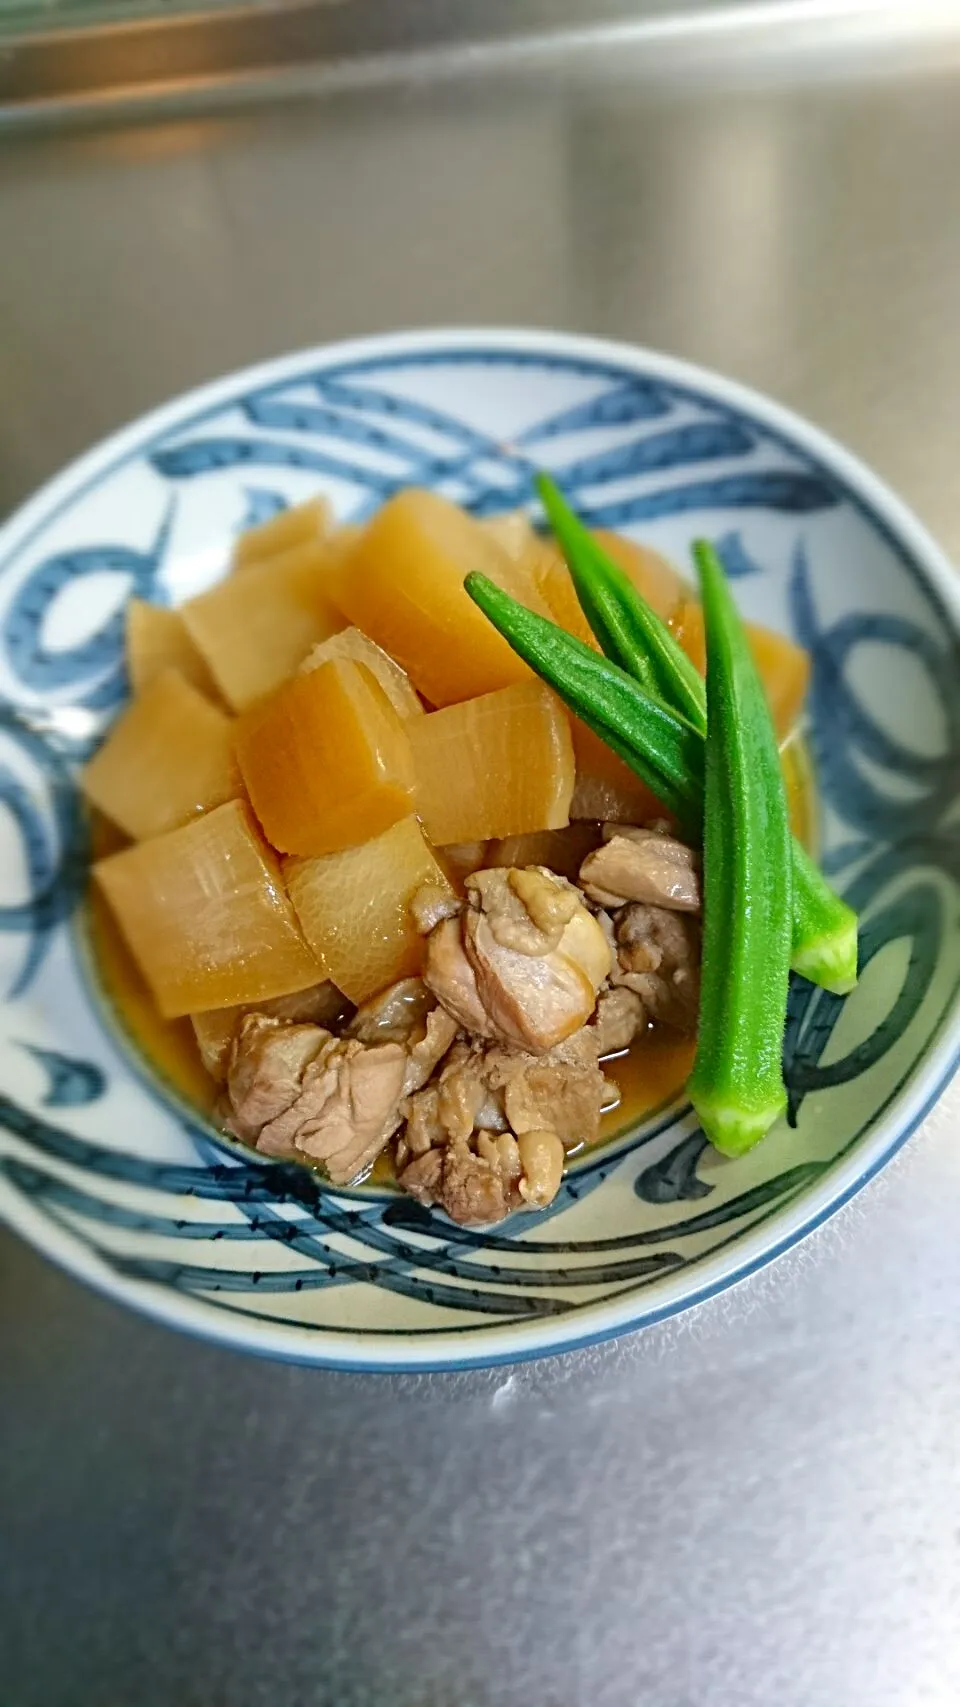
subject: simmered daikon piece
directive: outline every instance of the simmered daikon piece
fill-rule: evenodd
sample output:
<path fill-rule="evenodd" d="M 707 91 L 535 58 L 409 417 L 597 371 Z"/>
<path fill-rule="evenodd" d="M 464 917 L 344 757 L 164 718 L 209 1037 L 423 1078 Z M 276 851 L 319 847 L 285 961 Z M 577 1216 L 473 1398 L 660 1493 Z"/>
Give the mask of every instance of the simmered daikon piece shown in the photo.
<path fill-rule="evenodd" d="M 570 818 L 577 820 L 601 820 L 642 825 L 648 820 L 663 815 L 663 808 L 646 784 L 597 736 L 577 718 L 571 716 L 570 723 L 576 766 L 576 781 L 570 808 Z"/>
<path fill-rule="evenodd" d="M 477 841 L 566 825 L 574 783 L 574 758 L 568 718 L 556 697 L 539 683 L 531 680 L 429 714 L 409 724 L 417 786 L 417 810 L 434 845 Z"/>
<path fill-rule="evenodd" d="M 809 681 L 810 655 L 786 636 L 758 625 L 744 624 L 753 655 L 770 707 L 777 733 L 782 740 L 795 724 L 803 704 Z M 702 675 L 706 673 L 706 655 L 702 606 L 694 599 L 686 599 L 674 614 L 671 625 L 680 644 Z"/>
<path fill-rule="evenodd" d="M 499 530 L 494 535 L 508 552 L 533 589 L 535 598 L 523 600 L 536 608 L 537 597 L 545 603 L 553 620 L 586 643 L 599 649 L 580 604 L 561 549 L 553 539 L 541 537 L 515 513 L 499 519 Z M 648 548 L 604 530 L 595 530 L 595 537 L 606 553 L 623 569 L 642 595 L 660 615 L 667 617 L 675 611 L 682 598 L 690 595 L 690 587 L 668 560 Z"/>
<path fill-rule="evenodd" d="M 747 624 L 746 630 L 751 649 L 771 710 L 776 731 L 782 739 L 793 729 L 800 716 L 810 682 L 811 658 L 807 651 L 782 634 L 759 625 Z"/>
<path fill-rule="evenodd" d="M 154 605 L 134 597 L 128 601 L 126 612 L 126 660 L 128 676 L 132 692 L 139 695 L 165 668 L 174 667 L 197 689 L 219 702 L 219 692 L 207 664 L 191 639 L 179 610 Z"/>
<path fill-rule="evenodd" d="M 325 855 L 368 840 L 410 813 L 414 800 L 414 772 L 407 728 L 375 678 L 365 666 L 345 659 L 329 661 L 315 670 L 295 676 L 239 720 L 236 742 L 237 758 L 244 783 L 269 842 L 284 854 Z"/>
<path fill-rule="evenodd" d="M 343 629 L 312 649 L 301 666 L 301 673 L 306 673 L 333 659 L 345 659 L 364 665 L 373 674 L 400 718 L 423 714 L 424 707 L 405 672 L 385 652 L 358 629 L 352 626 Z"/>
<path fill-rule="evenodd" d="M 595 533 L 595 537 L 606 553 L 623 569 L 647 603 L 663 618 L 671 616 L 682 599 L 690 595 L 691 588 L 671 562 L 653 550 L 614 533 L 599 528 Z"/>
<path fill-rule="evenodd" d="M 464 879 L 483 867 L 486 861 L 487 850 L 490 845 L 485 839 L 446 845 L 437 849 L 437 855 L 443 866 L 457 888 L 461 888 Z"/>
<path fill-rule="evenodd" d="M 561 551 L 555 541 L 538 535 L 522 513 L 513 512 L 501 517 L 486 520 L 482 525 L 510 556 L 518 576 L 525 584 L 525 590 L 514 594 L 530 608 L 537 610 L 597 650 L 597 645 L 579 603 L 574 586 Z"/>
<path fill-rule="evenodd" d="M 238 799 L 219 807 L 188 825 L 143 842 L 96 863 L 94 873 L 164 1018 L 270 998 L 306 988 L 327 976 L 302 937 L 276 859 L 259 834 L 248 805 Z"/>
<path fill-rule="evenodd" d="M 345 625 L 342 618 L 324 594 L 329 561 L 323 540 L 296 547 L 280 559 L 255 563 L 180 607 L 191 637 L 208 664 L 227 702 L 242 711 L 279 685 L 296 670 L 312 647 Z"/>
<path fill-rule="evenodd" d="M 329 533 L 332 523 L 332 512 L 328 501 L 320 496 L 306 502 L 283 510 L 266 521 L 240 534 L 234 547 L 233 564 L 234 568 L 248 567 L 322 538 Z"/>
<path fill-rule="evenodd" d="M 190 1018 L 201 1058 L 206 1071 L 220 1084 L 225 1080 L 230 1050 L 241 1020 L 249 1012 L 254 1011 L 280 1020 L 297 1023 L 311 1023 L 325 1027 L 334 1025 L 350 1008 L 341 993 L 331 981 L 323 981 L 300 991 L 274 998 L 262 999 L 254 1004 L 244 1004 L 192 1014 Z"/>
<path fill-rule="evenodd" d="M 524 867 L 532 865 L 544 866 L 576 882 L 582 861 L 601 843 L 600 829 L 597 824 L 583 822 L 571 823 L 565 828 L 510 837 L 490 843 L 483 863 L 488 867 Z"/>
<path fill-rule="evenodd" d="M 524 602 L 530 603 L 528 579 L 494 538 L 479 523 L 435 493 L 407 489 L 388 501 L 370 522 L 363 535 L 333 575 L 334 596 L 347 617 L 402 666 L 419 692 L 435 707 L 452 704 L 531 677 L 530 672 L 467 596 L 462 585 L 469 570 L 479 570 Z M 534 594 L 533 601 L 542 614 L 550 614 Z"/>
<path fill-rule="evenodd" d="M 586 820 L 593 818 L 638 823 L 662 810 L 649 789 L 586 725 L 572 715 L 570 719 L 576 763 L 576 784 L 570 810 L 571 818 Z M 658 554 L 614 534 L 598 529 L 595 536 L 606 552 L 617 562 L 652 607 L 665 618 L 676 611 L 687 586 L 672 565 Z M 555 622 L 596 650 L 600 649 L 583 612 L 562 553 L 553 541 L 542 542 L 535 537 L 525 559 Z"/>
<path fill-rule="evenodd" d="M 209 1113 L 213 1100 L 213 1087 L 200 1058 L 192 1026 L 188 1019 L 166 1020 L 160 1016 L 153 995 L 130 950 L 104 894 L 93 883 L 88 899 L 89 940 L 108 998 L 121 1019 L 124 1031 L 143 1051 L 165 1080 L 183 1093 L 193 1105 Z"/>
<path fill-rule="evenodd" d="M 237 796 L 242 790 L 234 755 L 234 720 L 203 696 L 172 667 L 155 677 L 112 726 L 103 744 L 81 774 L 81 784 L 86 797 L 128 835 L 137 840 L 159 835 Z"/>
<path fill-rule="evenodd" d="M 513 510 L 481 518 L 478 525 L 515 561 L 522 561 L 538 538 L 526 512 L 522 510 Z"/>
<path fill-rule="evenodd" d="M 452 888 L 425 840 L 416 817 L 410 816 L 371 841 L 323 858 L 285 860 L 284 875 L 305 936 L 338 988 L 357 1004 L 392 982 L 419 972 L 423 959 L 423 942 L 410 915 L 410 903 L 418 890 L 426 884 L 452 895 Z"/>
<path fill-rule="evenodd" d="M 574 585 L 561 552 L 552 542 L 537 541 L 529 559 L 535 583 L 546 603 L 552 620 L 585 643 L 600 650 L 579 603 Z"/>

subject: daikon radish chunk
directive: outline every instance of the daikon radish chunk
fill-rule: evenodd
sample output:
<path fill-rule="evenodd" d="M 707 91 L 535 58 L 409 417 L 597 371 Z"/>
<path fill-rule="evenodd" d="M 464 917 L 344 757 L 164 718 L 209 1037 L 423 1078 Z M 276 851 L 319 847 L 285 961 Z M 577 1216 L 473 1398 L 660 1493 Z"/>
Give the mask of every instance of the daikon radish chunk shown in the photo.
<path fill-rule="evenodd" d="M 582 820 L 597 818 L 637 823 L 663 810 L 653 795 L 637 776 L 580 719 L 569 717 L 576 761 L 576 784 L 570 808 L 571 818 Z M 600 649 L 577 599 L 575 588 L 559 547 L 534 535 L 532 544 L 528 543 L 525 561 L 554 621 L 595 650 Z M 687 586 L 673 566 L 657 553 L 618 536 L 599 529 L 595 535 L 607 553 L 620 565 L 652 607 L 665 617 L 676 611 Z"/>
<path fill-rule="evenodd" d="M 376 679 L 366 667 L 343 658 L 322 664 L 320 668 L 294 677 L 239 720 L 236 743 L 237 758 L 245 786 L 269 841 L 283 854 L 324 855 L 370 839 L 410 813 L 414 802 L 414 774 L 407 724 L 401 720 Z"/>
<path fill-rule="evenodd" d="M 463 579 L 470 569 L 478 569 L 527 604 L 531 602 L 528 578 L 490 534 L 478 522 L 435 493 L 407 489 L 389 500 L 370 522 L 356 546 L 332 574 L 333 596 L 346 616 L 402 666 L 419 692 L 435 707 L 452 704 L 530 677 L 530 672 L 464 592 Z M 543 614 L 550 613 L 534 594 L 535 607 Z"/>
<path fill-rule="evenodd" d="M 566 825 L 574 783 L 574 758 L 568 719 L 558 700 L 538 682 L 531 680 L 431 713 L 408 724 L 417 782 L 417 810 L 434 845 L 485 840 Z"/>
<path fill-rule="evenodd" d="M 485 840 L 451 844 L 437 848 L 437 855 L 444 868 L 458 888 L 462 885 L 463 880 L 485 865 L 489 843 Z"/>
<path fill-rule="evenodd" d="M 123 1031 L 142 1051 L 164 1081 L 205 1114 L 211 1113 L 215 1091 L 200 1058 L 192 1026 L 187 1018 L 168 1020 L 161 1018 L 151 989 L 143 977 L 102 891 L 93 883 L 88 897 L 86 921 L 97 972 Z"/>
<path fill-rule="evenodd" d="M 428 885 L 452 894 L 452 888 L 423 836 L 416 817 L 410 816 L 367 843 L 323 858 L 285 860 L 284 875 L 305 936 L 338 988 L 357 1004 L 394 981 L 420 972 L 423 961 L 423 942 L 410 915 L 410 903 L 421 886 Z"/>
<path fill-rule="evenodd" d="M 329 561 L 323 540 L 294 548 L 280 560 L 257 562 L 180 607 L 190 635 L 205 659 L 229 705 L 243 710 L 288 679 L 312 647 L 345 625 L 324 592 Z"/>
<path fill-rule="evenodd" d="M 612 532 L 598 528 L 595 532 L 595 537 L 606 553 L 623 569 L 647 603 L 663 618 L 669 618 L 682 599 L 690 595 L 692 588 L 670 561 L 650 548 Z"/>
<path fill-rule="evenodd" d="M 662 810 L 647 786 L 578 718 L 569 717 L 576 763 L 576 784 L 570 807 L 570 818 L 581 820 L 596 818 L 638 823 Z M 528 542 L 524 562 L 555 623 L 596 650 L 600 649 L 577 599 L 575 587 L 559 547 L 552 540 L 544 541 L 533 535 L 532 543 Z M 677 609 L 687 585 L 669 562 L 658 554 L 616 535 L 598 529 L 596 538 L 658 612 L 666 617 Z"/>
<path fill-rule="evenodd" d="M 400 718 L 423 714 L 424 707 L 405 672 L 379 647 L 357 628 L 351 626 L 343 629 L 312 649 L 300 668 L 301 673 L 306 673 L 333 659 L 345 659 L 364 665 L 373 674 Z"/>
<path fill-rule="evenodd" d="M 118 719 L 80 778 L 86 797 L 127 834 L 137 840 L 159 835 L 186 823 L 203 812 L 236 797 L 243 791 L 234 756 L 234 720 L 213 704 L 171 667 L 156 676 Z"/>
<path fill-rule="evenodd" d="M 241 533 L 237 539 L 233 554 L 234 568 L 248 567 L 255 562 L 261 562 L 323 537 L 330 532 L 332 525 L 332 508 L 325 498 L 317 497 L 306 502 L 283 510 L 266 521 Z"/>
<path fill-rule="evenodd" d="M 334 1025 L 350 1007 L 332 981 L 323 981 L 304 990 L 275 998 L 262 999 L 254 1004 L 244 1004 L 192 1014 L 190 1018 L 203 1065 L 208 1073 L 220 1084 L 225 1081 L 231 1046 L 242 1018 L 251 1011 L 294 1023 L 311 1023 L 326 1027 Z"/>
<path fill-rule="evenodd" d="M 514 510 L 480 519 L 479 524 L 488 535 L 515 561 L 522 562 L 538 539 L 537 535 L 526 512 L 522 510 Z"/>
<path fill-rule="evenodd" d="M 174 667 L 197 689 L 219 703 L 220 697 L 215 681 L 205 661 L 191 639 L 180 611 L 152 604 L 134 597 L 129 600 L 126 609 L 126 660 L 128 677 L 133 694 L 138 696 L 165 668 Z"/>
<path fill-rule="evenodd" d="M 545 866 L 573 881 L 577 879 L 580 866 L 587 855 L 599 846 L 601 839 L 599 825 L 584 823 L 572 823 L 565 828 L 510 837 L 490 843 L 484 863 L 488 867 L 524 867 L 532 865 Z"/>
<path fill-rule="evenodd" d="M 755 624 L 745 624 L 746 634 L 764 688 L 778 736 L 783 740 L 798 720 L 809 682 L 810 660 L 808 653 L 783 634 Z M 691 598 L 684 601 L 674 613 L 671 624 L 677 640 L 701 674 L 706 672 L 706 654 L 703 613 L 700 603 Z"/>
<path fill-rule="evenodd" d="M 275 857 L 261 838 L 247 803 L 233 800 L 184 827 L 136 845 L 94 864 L 94 874 L 165 1019 L 297 992 L 327 976 L 303 939 Z"/>
<path fill-rule="evenodd" d="M 581 607 L 561 549 L 554 539 L 539 536 L 520 514 L 514 513 L 494 520 L 500 524 L 494 535 L 511 556 L 520 574 L 526 578 L 535 596 L 522 600 L 536 609 L 538 598 L 547 608 L 547 614 L 564 629 L 595 649 L 600 649 Z M 607 553 L 621 567 L 648 602 L 664 617 L 670 615 L 690 588 L 670 562 L 647 548 L 604 530 L 596 530 L 596 538 Z"/>
<path fill-rule="evenodd" d="M 780 738 L 784 739 L 799 721 L 810 682 L 811 660 L 809 653 L 783 634 L 756 624 L 747 624 L 746 630 L 749 643 L 770 707 L 775 728 Z"/>
<path fill-rule="evenodd" d="M 571 716 L 570 725 L 576 764 L 576 781 L 570 808 L 571 820 L 599 820 L 643 825 L 647 820 L 663 815 L 663 807 L 648 787 L 599 737 L 577 718 Z"/>
<path fill-rule="evenodd" d="M 333 574 L 337 567 L 357 545 L 364 531 L 364 526 L 354 523 L 342 523 L 324 537 L 325 548 L 324 565 L 325 573 Z M 282 556 L 270 560 L 275 564 L 283 562 Z M 336 603 L 331 592 L 328 596 L 332 602 Z"/>
<path fill-rule="evenodd" d="M 534 608 L 545 605 L 550 619 L 595 649 L 599 648 L 581 608 L 561 549 L 552 538 L 545 538 L 536 532 L 525 512 L 518 510 L 483 519 L 480 525 L 502 547 L 532 588 L 534 597 L 523 600 Z M 605 536 L 607 545 L 613 536 Z"/>
<path fill-rule="evenodd" d="M 579 603 L 573 582 L 561 553 L 553 543 L 535 539 L 528 561 L 535 586 L 546 603 L 552 620 L 597 651 L 599 647 Z"/>

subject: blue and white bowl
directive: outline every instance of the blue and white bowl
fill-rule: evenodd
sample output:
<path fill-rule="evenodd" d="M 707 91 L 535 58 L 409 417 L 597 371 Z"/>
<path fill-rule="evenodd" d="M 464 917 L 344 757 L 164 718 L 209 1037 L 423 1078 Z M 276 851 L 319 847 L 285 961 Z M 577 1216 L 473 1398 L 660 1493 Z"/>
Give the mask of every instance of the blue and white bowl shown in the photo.
<path fill-rule="evenodd" d="M 0 1216 L 77 1277 L 161 1320 L 255 1352 L 360 1369 L 455 1367 L 532 1357 L 612 1336 L 684 1309 L 768 1263 L 857 1191 L 910 1135 L 958 1063 L 960 954 L 960 600 L 952 569 L 908 511 L 857 461 L 796 417 L 728 381 L 645 351 L 556 334 L 484 331 L 398 335 L 314 350 L 227 378 L 156 412 L 73 465 L 0 530 L 0 903 Z M 573 1167 L 551 1211 L 519 1214 L 491 1231 L 462 1229 L 383 1189 L 334 1190 L 303 1170 L 239 1157 L 171 1093 L 117 1031 L 86 964 L 79 921 L 88 839 L 73 774 L 124 700 L 123 603 L 130 594 L 176 604 L 223 574 L 236 532 L 321 488 L 343 518 L 363 517 L 404 484 L 430 485 L 485 516 L 528 502 L 533 467 L 553 470 L 590 521 L 638 536 L 683 564 L 694 535 L 717 540 L 747 615 L 792 633 L 814 656 L 808 730 L 821 788 L 823 858 L 833 881 L 862 913 L 861 986 L 845 1001 L 795 982 L 785 1046 L 791 1118 L 748 1157 L 724 1162 L 708 1148 L 689 1109 L 678 1103 Z"/>

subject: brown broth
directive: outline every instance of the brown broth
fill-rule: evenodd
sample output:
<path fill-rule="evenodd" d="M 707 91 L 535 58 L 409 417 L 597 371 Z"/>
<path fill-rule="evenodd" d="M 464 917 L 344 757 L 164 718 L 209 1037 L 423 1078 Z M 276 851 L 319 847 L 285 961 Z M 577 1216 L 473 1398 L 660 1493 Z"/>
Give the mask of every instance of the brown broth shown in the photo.
<path fill-rule="evenodd" d="M 601 1142 L 621 1133 L 627 1128 L 650 1116 L 678 1095 L 691 1071 L 696 1041 L 666 1027 L 652 1026 L 625 1052 L 604 1062 L 603 1069 L 606 1077 L 616 1085 L 620 1098 L 619 1105 L 603 1116 L 601 1123 Z"/>

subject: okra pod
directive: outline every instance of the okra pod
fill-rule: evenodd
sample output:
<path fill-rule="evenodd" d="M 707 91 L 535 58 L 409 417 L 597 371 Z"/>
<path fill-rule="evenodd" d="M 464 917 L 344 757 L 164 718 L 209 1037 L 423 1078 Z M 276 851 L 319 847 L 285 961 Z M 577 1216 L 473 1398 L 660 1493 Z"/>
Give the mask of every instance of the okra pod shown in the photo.
<path fill-rule="evenodd" d="M 701 541 L 693 548 L 701 585 L 707 647 L 705 772 L 703 949 L 697 1051 L 687 1090 L 707 1137 L 723 1154 L 743 1154 L 764 1136 L 786 1107 L 782 1060 L 791 950 L 791 868 L 788 808 L 777 742 L 766 697 L 720 561 L 713 547 Z"/>
<path fill-rule="evenodd" d="M 547 514 L 562 549 L 583 611 L 606 655 L 701 731 L 706 727 L 706 686 L 667 626 L 579 520 L 548 476 L 541 475 L 536 482 Z M 792 964 L 796 972 L 836 994 L 846 994 L 857 984 L 857 916 L 836 893 L 801 844 L 794 838 L 790 847 L 793 870 L 793 933 Z"/>
<path fill-rule="evenodd" d="M 541 473 L 535 481 L 549 523 L 562 550 L 581 607 L 605 655 L 635 678 L 651 693 L 675 709 L 703 734 L 706 729 L 706 693 L 704 681 L 669 629 L 638 592 L 630 580 L 578 518 L 552 480 Z"/>
<path fill-rule="evenodd" d="M 702 818 L 703 740 L 699 733 L 675 712 L 650 695 L 633 677 L 555 624 L 524 607 L 483 575 L 471 572 L 464 583 L 470 596 L 514 649 L 580 718 L 640 776 L 693 839 L 699 839 Z"/>

